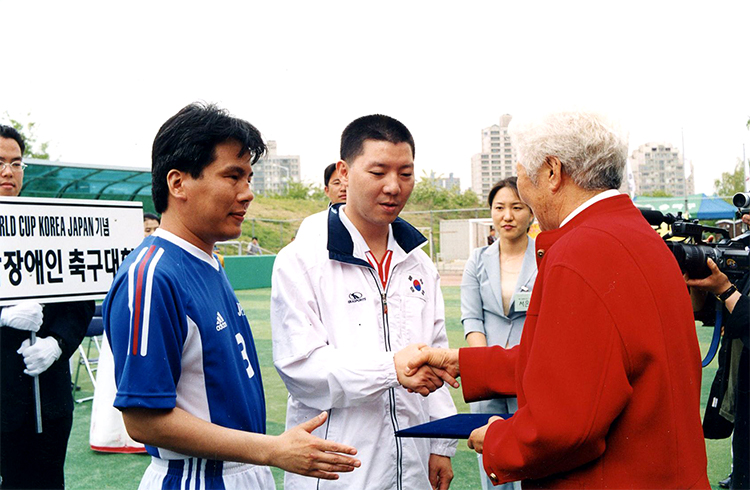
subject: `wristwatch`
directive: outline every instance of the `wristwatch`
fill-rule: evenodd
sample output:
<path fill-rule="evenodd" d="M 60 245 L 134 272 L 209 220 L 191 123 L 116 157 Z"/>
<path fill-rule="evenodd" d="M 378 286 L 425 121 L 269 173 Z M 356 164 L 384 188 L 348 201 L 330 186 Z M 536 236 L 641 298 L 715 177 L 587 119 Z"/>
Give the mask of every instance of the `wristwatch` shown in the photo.
<path fill-rule="evenodd" d="M 737 291 L 736 285 L 732 284 L 729 288 L 722 293 L 718 295 L 717 294 L 717 298 L 723 303 L 726 302 L 733 293 Z"/>

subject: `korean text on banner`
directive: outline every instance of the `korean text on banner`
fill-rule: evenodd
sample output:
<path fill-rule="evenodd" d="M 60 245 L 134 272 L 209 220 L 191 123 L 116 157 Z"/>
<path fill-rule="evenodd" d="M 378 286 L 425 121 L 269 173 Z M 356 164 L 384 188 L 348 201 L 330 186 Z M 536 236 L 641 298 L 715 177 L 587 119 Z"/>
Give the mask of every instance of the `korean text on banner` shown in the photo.
<path fill-rule="evenodd" d="M 105 296 L 122 261 L 142 240 L 142 203 L 138 202 L 11 197 L 0 199 L 0 306 L 13 304 L 28 299 L 49 303 L 76 300 L 101 299 Z"/>

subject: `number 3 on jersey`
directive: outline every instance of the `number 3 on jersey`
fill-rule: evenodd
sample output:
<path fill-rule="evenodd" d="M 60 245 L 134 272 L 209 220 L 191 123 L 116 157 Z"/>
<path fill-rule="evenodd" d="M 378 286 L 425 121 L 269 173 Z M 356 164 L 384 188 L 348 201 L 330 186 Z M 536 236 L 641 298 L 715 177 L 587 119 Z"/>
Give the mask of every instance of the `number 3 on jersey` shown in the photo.
<path fill-rule="evenodd" d="M 248 357 L 247 353 L 246 346 L 243 336 L 238 332 L 235 337 L 238 344 L 240 348 L 242 357 L 246 364 L 246 371 L 250 379 L 254 376 L 254 371 Z"/>

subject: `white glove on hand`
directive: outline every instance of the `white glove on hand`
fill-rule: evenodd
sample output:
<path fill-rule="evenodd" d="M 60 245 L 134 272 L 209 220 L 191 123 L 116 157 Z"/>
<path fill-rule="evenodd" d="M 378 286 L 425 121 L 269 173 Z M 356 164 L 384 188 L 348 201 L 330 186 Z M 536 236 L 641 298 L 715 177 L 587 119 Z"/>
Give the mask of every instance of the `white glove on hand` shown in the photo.
<path fill-rule="evenodd" d="M 23 355 L 26 368 L 23 372 L 30 376 L 37 376 L 47 370 L 61 355 L 62 351 L 57 341 L 54 337 L 43 337 L 37 339 L 34 345 L 31 345 L 29 339 L 24 340 L 16 353 Z"/>
<path fill-rule="evenodd" d="M 42 306 L 38 303 L 31 301 L 24 301 L 10 307 L 4 307 L 0 313 L 0 326 L 6 326 L 20 330 L 24 330 L 28 331 L 37 332 L 42 324 L 43 317 Z"/>

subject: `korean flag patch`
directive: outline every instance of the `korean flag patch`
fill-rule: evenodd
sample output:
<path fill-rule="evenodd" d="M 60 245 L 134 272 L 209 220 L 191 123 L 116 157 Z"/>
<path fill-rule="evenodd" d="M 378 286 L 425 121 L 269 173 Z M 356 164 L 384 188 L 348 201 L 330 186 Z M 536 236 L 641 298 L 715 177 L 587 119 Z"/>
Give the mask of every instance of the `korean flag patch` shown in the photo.
<path fill-rule="evenodd" d="M 408 278 L 411 284 L 410 287 L 410 292 L 420 294 L 423 296 L 425 295 L 425 291 L 423 285 L 424 280 L 420 279 L 414 277 L 410 275 Z"/>

